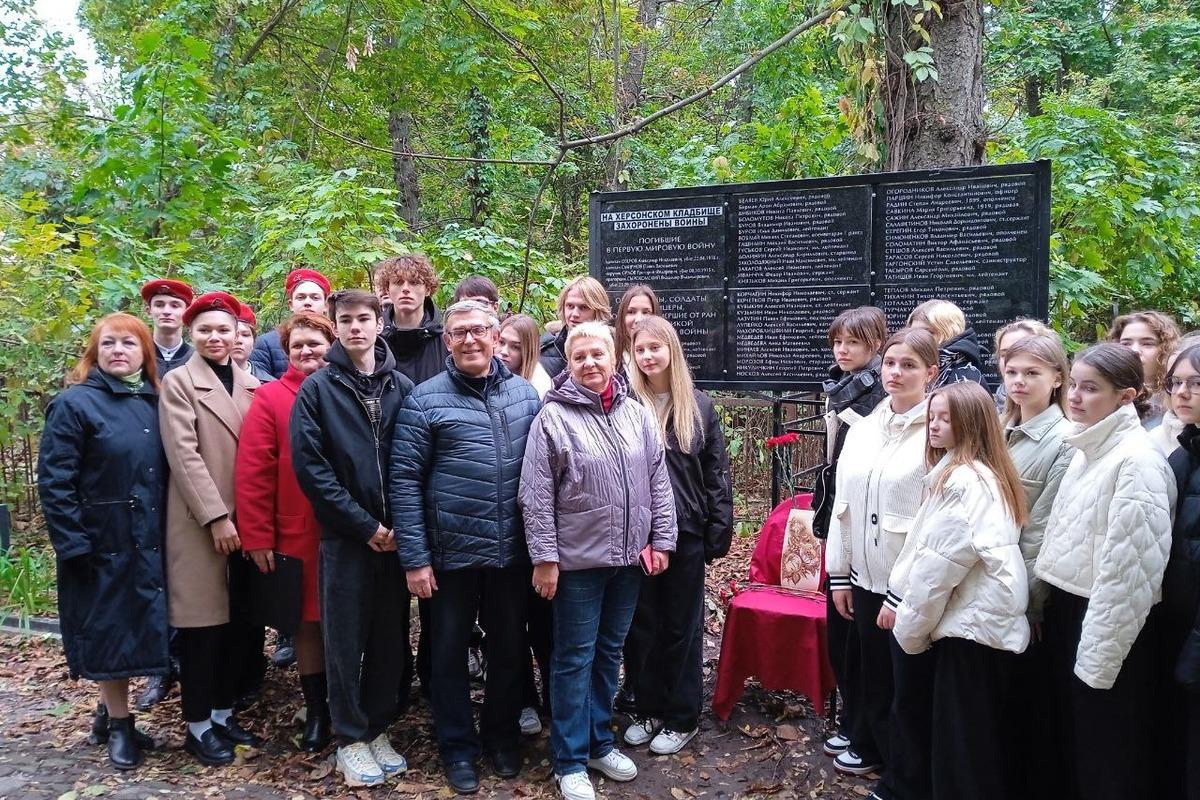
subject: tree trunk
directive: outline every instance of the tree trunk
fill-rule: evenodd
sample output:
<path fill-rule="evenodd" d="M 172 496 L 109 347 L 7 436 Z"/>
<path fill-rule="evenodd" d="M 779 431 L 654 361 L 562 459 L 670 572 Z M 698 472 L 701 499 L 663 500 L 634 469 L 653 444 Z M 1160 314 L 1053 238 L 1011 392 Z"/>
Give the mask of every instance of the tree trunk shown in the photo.
<path fill-rule="evenodd" d="M 486 158 L 490 148 L 490 134 L 489 127 L 491 106 L 488 98 L 479 91 L 477 87 L 472 87 L 469 95 L 467 107 L 467 131 L 470 138 L 471 156 L 475 158 Z M 473 163 L 468 166 L 466 177 L 469 199 L 469 219 L 472 226 L 480 226 L 487 215 L 491 191 L 490 166 L 482 163 Z"/>
<path fill-rule="evenodd" d="M 1044 114 L 1041 98 L 1041 86 L 1040 79 L 1036 76 L 1030 76 L 1026 78 L 1024 86 L 1026 103 L 1026 112 L 1029 117 L 1035 117 Z"/>
<path fill-rule="evenodd" d="M 410 156 L 400 155 L 394 152 L 392 158 L 394 181 L 399 193 L 396 204 L 398 214 L 410 229 L 415 228 L 420 220 L 420 190 L 414 160 Z M 413 115 L 394 107 L 390 110 L 388 125 L 391 148 L 395 151 L 407 153 L 411 151 L 411 130 L 413 123 Z"/>
<path fill-rule="evenodd" d="M 942 4 L 942 17 L 927 13 L 924 23 L 930 35 L 934 64 L 939 78 L 915 82 L 912 72 L 903 60 L 905 37 L 913 50 L 924 42 L 911 33 L 912 10 L 903 4 L 887 7 L 888 44 L 885 113 L 887 132 L 886 171 L 925 169 L 978 165 L 983 162 L 986 140 L 983 112 L 984 98 L 982 54 L 983 36 L 982 0 L 950 0 Z"/>
<path fill-rule="evenodd" d="M 659 25 L 659 11 L 664 0 L 637 0 L 637 20 L 639 29 L 637 38 L 622 66 L 620 56 L 619 17 L 615 17 L 612 23 L 614 27 L 614 69 L 618 72 L 614 89 L 614 129 L 623 125 L 630 115 L 640 104 L 642 98 L 645 66 L 649 56 L 652 33 Z M 608 179 L 607 189 L 614 190 L 622 188 L 619 176 L 625 165 L 621 143 L 617 140 L 609 149 L 607 171 Z"/>

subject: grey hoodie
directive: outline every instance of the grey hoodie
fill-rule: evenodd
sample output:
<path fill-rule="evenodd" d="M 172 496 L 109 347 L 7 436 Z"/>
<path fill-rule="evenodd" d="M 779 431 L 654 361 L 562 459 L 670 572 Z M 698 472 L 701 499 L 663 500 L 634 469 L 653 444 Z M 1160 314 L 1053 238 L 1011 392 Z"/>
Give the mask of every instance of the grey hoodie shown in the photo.
<path fill-rule="evenodd" d="M 661 438 L 653 414 L 629 395 L 623 377 L 614 376 L 614 399 L 609 413 L 604 413 L 599 395 L 575 383 L 566 372 L 558 376 L 529 432 L 522 468 L 518 499 L 524 515 L 526 538 L 532 563 L 557 562 L 564 571 L 637 565 L 639 552 L 650 542 L 656 550 L 674 552 L 677 535 L 674 501 Z"/>

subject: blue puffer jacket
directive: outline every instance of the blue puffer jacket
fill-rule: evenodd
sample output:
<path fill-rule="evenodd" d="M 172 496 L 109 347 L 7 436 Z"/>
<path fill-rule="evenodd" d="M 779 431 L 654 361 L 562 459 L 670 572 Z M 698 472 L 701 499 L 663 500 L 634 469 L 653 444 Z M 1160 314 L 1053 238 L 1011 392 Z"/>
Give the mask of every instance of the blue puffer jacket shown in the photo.
<path fill-rule="evenodd" d="M 446 370 L 417 386 L 405 401 L 397 421 L 393 438 L 389 496 L 400 559 L 406 571 L 430 565 L 436 569 L 499 568 L 529 562 L 517 499 L 517 494 L 528 432 L 541 404 L 537 393 L 527 381 L 511 372 L 496 358 L 482 389 L 475 388 L 447 357 Z"/>

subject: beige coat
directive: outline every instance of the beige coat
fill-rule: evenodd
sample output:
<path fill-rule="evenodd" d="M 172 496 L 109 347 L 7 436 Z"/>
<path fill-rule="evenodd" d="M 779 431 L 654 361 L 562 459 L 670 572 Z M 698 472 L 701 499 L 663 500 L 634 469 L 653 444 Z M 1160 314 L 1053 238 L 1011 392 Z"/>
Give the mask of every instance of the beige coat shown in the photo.
<path fill-rule="evenodd" d="M 259 381 L 243 370 L 234 368 L 232 398 L 198 352 L 184 365 L 166 374 L 160 390 L 159 413 L 163 444 L 171 471 L 168 490 L 166 552 L 169 622 L 176 628 L 216 626 L 230 621 L 227 579 L 227 557 L 216 552 L 208 524 L 225 515 L 232 516 L 234 509 L 234 474 L 237 445 L 242 422 Z"/>

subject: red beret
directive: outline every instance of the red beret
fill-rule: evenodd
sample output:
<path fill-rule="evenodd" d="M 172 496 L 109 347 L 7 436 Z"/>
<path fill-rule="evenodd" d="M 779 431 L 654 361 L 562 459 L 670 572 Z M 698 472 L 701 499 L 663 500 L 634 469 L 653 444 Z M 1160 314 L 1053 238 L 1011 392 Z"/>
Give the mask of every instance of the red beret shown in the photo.
<path fill-rule="evenodd" d="M 166 294 L 181 300 L 186 304 L 191 304 L 194 296 L 193 289 L 187 284 L 181 281 L 166 279 L 157 279 L 146 282 L 141 289 L 141 296 L 148 305 L 154 296 Z"/>
<path fill-rule="evenodd" d="M 257 322 L 255 313 L 252 307 L 248 304 L 243 303 L 238 317 L 239 321 L 245 323 L 254 329 L 257 329 Z"/>
<path fill-rule="evenodd" d="M 331 285 L 328 279 L 324 275 L 317 271 L 311 269 L 302 268 L 291 271 L 288 275 L 286 281 L 286 294 L 290 298 L 296 286 L 301 282 L 310 281 L 315 283 L 320 286 L 324 294 L 328 296 L 331 289 Z"/>
<path fill-rule="evenodd" d="M 186 326 L 190 326 L 196 316 L 207 311 L 224 311 L 237 319 L 241 319 L 242 304 L 231 295 L 225 292 L 217 291 L 207 293 L 195 299 L 183 313 L 183 321 Z"/>

